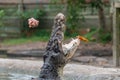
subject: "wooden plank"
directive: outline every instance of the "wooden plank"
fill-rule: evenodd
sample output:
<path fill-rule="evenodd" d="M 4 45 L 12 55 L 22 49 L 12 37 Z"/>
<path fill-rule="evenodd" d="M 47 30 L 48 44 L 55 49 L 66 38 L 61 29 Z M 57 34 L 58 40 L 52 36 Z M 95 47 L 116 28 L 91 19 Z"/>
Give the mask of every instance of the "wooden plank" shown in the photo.
<path fill-rule="evenodd" d="M 50 4 L 48 3 L 54 4 L 54 1 L 48 0 L 24 0 L 23 3 L 26 4 Z M 21 0 L 0 0 L 0 4 L 7 4 L 5 5 L 10 4 L 20 4 L 21 2 Z M 60 1 L 56 1 L 55 4 L 57 3 L 58 4 L 65 4 L 66 2 L 66 0 L 58 0 Z"/>
<path fill-rule="evenodd" d="M 0 0 L 0 4 L 16 4 L 20 3 L 21 0 Z"/>
<path fill-rule="evenodd" d="M 11 27 L 16 26 L 18 29 L 20 26 L 20 19 L 17 17 L 5 17 L 5 19 L 4 17 L 2 21 L 4 26 L 8 26 Z"/>
<path fill-rule="evenodd" d="M 51 4 L 49 3 L 54 4 L 54 2 L 55 1 L 47 0 L 24 0 L 24 4 Z M 65 4 L 67 0 L 59 0 L 55 2 L 56 5 L 56 3 L 59 4 Z"/>
<path fill-rule="evenodd" d="M 24 0 L 23 3 L 26 4 L 37 4 L 41 3 L 42 4 L 46 3 L 50 3 L 50 0 Z M 21 0 L 0 0 L 0 4 L 20 4 L 21 2 Z"/>
<path fill-rule="evenodd" d="M 3 38 L 15 38 L 16 36 L 16 38 L 20 36 L 21 31 L 20 26 L 21 28 L 20 24 L 20 20 L 19 17 L 4 17 L 2 21 L 3 21 L 3 25 L 4 26 L 0 27 L 0 37 Z"/>
<path fill-rule="evenodd" d="M 4 8 L 3 9 L 7 8 L 8 9 L 13 8 L 17 9 L 17 6 L 19 5 L 15 4 L 0 4 L 0 8 Z"/>
<path fill-rule="evenodd" d="M 2 27 L 4 28 L 0 28 L 0 33 L 20 33 L 21 31 L 19 28 L 15 27 Z"/>
<path fill-rule="evenodd" d="M 0 35 L 0 39 L 1 37 L 4 38 L 8 38 L 17 37 L 15 38 L 20 37 L 20 34 L 11 34 L 1 33 Z"/>
<path fill-rule="evenodd" d="M 37 4 L 35 3 L 40 4 L 41 3 L 42 4 L 46 3 L 46 4 L 50 3 L 50 0 L 24 0 L 24 3 L 27 4 Z"/>

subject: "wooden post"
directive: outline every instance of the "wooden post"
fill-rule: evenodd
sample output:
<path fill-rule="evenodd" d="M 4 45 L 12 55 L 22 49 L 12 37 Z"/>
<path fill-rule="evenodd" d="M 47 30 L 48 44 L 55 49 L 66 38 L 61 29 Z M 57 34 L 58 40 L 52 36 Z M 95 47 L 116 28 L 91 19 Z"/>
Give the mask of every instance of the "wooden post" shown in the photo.
<path fill-rule="evenodd" d="M 113 21 L 113 62 L 116 67 L 119 66 L 120 66 L 120 26 L 119 21 L 120 23 L 120 6 L 119 9 L 117 5 L 120 5 L 120 2 L 119 4 L 115 4 L 114 7 Z"/>

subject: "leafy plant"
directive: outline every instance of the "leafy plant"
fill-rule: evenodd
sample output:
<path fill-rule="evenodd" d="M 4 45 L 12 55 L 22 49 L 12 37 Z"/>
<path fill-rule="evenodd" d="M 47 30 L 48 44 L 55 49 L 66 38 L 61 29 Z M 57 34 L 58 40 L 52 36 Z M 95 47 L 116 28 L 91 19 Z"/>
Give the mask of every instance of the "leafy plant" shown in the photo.
<path fill-rule="evenodd" d="M 74 30 L 77 28 L 79 28 L 80 25 L 78 25 L 79 23 L 79 18 L 81 18 L 82 17 L 83 19 L 83 15 L 81 15 L 81 13 L 82 6 L 81 6 L 83 2 L 84 4 L 84 0 L 67 0 L 67 24 L 69 29 Z"/>
<path fill-rule="evenodd" d="M 4 10 L 0 10 L 0 19 L 3 18 L 3 17 L 5 14 Z"/>
<path fill-rule="evenodd" d="M 112 40 L 112 36 L 110 32 L 104 33 L 103 33 L 102 29 L 93 28 L 92 30 L 91 28 L 91 31 L 83 36 L 85 37 L 91 41 L 97 41 L 103 43 L 107 43 L 111 41 Z"/>
<path fill-rule="evenodd" d="M 98 33 L 98 39 L 100 40 L 97 40 L 103 43 L 106 43 L 112 40 L 112 36 L 111 32 L 104 32 L 103 28 L 102 30 L 101 28 Z"/>
<path fill-rule="evenodd" d="M 98 30 L 97 37 L 98 39 L 97 40 L 102 42 L 106 42 L 111 40 L 111 34 L 107 27 L 106 22 L 106 20 L 104 12 L 104 8 L 105 6 L 109 6 L 109 0 L 86 0 L 91 6 L 92 8 L 96 8 L 98 11 L 99 22 L 100 26 Z"/>
<path fill-rule="evenodd" d="M 0 26 L 3 26 L 3 24 L 2 20 L 5 15 L 5 14 L 4 10 L 0 10 Z"/>
<path fill-rule="evenodd" d="M 85 37 L 91 41 L 96 41 L 95 35 L 96 35 L 97 32 L 98 34 L 98 29 L 94 28 L 91 28 L 90 32 L 84 35 L 84 37 Z"/>
<path fill-rule="evenodd" d="M 22 36 L 22 38 L 12 39 L 6 39 L 1 43 L 4 45 L 10 45 L 8 46 L 13 45 L 24 44 L 32 42 L 42 41 L 45 42 L 49 40 L 49 37 L 45 36 L 38 36 L 40 37 L 36 36 L 30 36 L 32 37 L 27 37 L 23 38 Z"/>

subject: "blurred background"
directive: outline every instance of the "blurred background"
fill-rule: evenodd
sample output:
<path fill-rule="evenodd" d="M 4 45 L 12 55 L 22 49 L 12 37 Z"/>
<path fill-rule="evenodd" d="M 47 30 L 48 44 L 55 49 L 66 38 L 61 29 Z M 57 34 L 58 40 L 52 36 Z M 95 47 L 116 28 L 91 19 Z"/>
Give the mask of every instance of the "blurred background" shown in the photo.
<path fill-rule="evenodd" d="M 78 50 L 73 60 L 85 63 L 91 63 L 91 58 L 93 63 L 95 62 L 96 66 L 97 60 L 93 60 L 97 58 L 95 57 L 100 57 L 100 59 L 98 59 L 98 62 L 101 62 L 100 65 L 108 64 L 112 64 L 113 61 L 112 56 L 113 51 L 112 50 L 113 43 L 112 39 L 113 31 L 113 1 L 109 0 L 0 0 L 0 41 L 1 57 L 8 58 L 8 57 L 12 57 L 16 58 L 21 57 L 29 58 L 34 57 L 40 57 L 42 56 L 50 36 L 54 20 L 54 17 L 60 12 L 62 12 L 66 17 L 66 24 L 67 28 L 65 34 L 65 41 L 63 42 L 67 43 L 72 39 L 70 38 L 75 38 L 76 36 L 81 35 L 89 39 L 89 42 L 87 43 L 82 42 L 78 49 Z M 32 17 L 38 20 L 39 20 L 39 26 L 35 28 L 29 28 L 28 25 L 28 19 Z M 89 59 L 86 61 L 84 60 Z"/>
<path fill-rule="evenodd" d="M 65 38 L 64 43 L 69 43 L 72 39 L 70 38 L 76 38 L 76 36 L 80 35 L 85 37 L 90 40 L 88 41 L 90 42 L 81 42 L 80 46 L 71 60 L 71 66 L 69 66 L 68 71 L 64 74 L 69 76 L 65 77 L 70 79 L 67 80 L 77 78 L 77 73 L 83 72 L 82 73 L 86 72 L 88 76 L 87 78 L 85 74 L 85 79 L 90 79 L 92 80 L 96 76 L 96 72 L 98 74 L 103 74 L 103 76 L 105 77 L 101 77 L 101 75 L 98 75 L 99 80 L 110 79 L 116 79 L 120 80 L 119 73 L 120 75 L 120 70 L 116 69 L 112 69 L 109 67 L 120 66 L 120 0 L 0 0 L 0 80 L 24 80 L 29 79 L 32 77 L 27 75 L 29 74 L 38 75 L 40 70 L 40 66 L 42 66 L 42 58 L 49 39 L 51 34 L 52 28 L 54 22 L 54 18 L 59 12 L 63 13 L 66 17 L 66 27 Z M 34 28 L 29 28 L 28 23 L 28 19 L 32 17 L 38 20 L 39 20 L 39 26 Z M 115 77 L 111 75 L 107 76 L 108 78 L 103 73 L 107 70 L 106 68 L 110 68 L 107 74 L 111 74 L 116 73 L 114 74 L 118 77 Z M 100 73 L 98 72 L 97 71 L 98 67 L 94 69 L 90 66 L 87 65 L 102 67 L 106 69 L 99 69 Z M 88 67 L 81 66 L 82 63 Z M 95 75 L 92 74 L 91 72 L 95 71 Z M 20 73 L 21 71 L 21 74 L 17 74 L 15 73 Z M 89 73 L 91 74 L 89 76 L 88 73 Z M 73 70 L 73 66 L 74 66 L 74 70 Z M 82 72 L 82 68 L 84 68 L 83 70 Z M 73 74 L 71 70 L 74 72 Z M 81 71 L 79 72 L 75 72 L 77 71 Z M 84 79 L 81 75 L 82 79 Z M 89 78 L 91 76 L 93 78 Z M 80 65 L 77 67 L 75 66 Z M 90 69 L 91 71 L 88 70 Z"/>
<path fill-rule="evenodd" d="M 65 14 L 67 23 L 66 22 L 67 27 L 66 34 L 65 32 L 66 37 L 75 37 L 78 35 L 83 35 L 93 41 L 108 42 L 109 42 L 113 39 L 111 39 L 112 25 L 112 19 L 110 11 L 110 1 L 108 0 L 99 0 L 101 1 L 93 0 L 75 0 L 77 1 L 71 0 L 33 0 L 16 0 L 8 1 L 10 0 L 6 0 L 4 1 L 0 1 L 0 40 L 3 41 L 6 39 L 20 38 L 39 37 L 46 41 L 49 39 L 50 34 L 52 27 L 54 18 L 57 13 L 61 12 Z M 33 17 L 38 20 L 39 20 L 40 23 L 38 27 L 33 29 L 30 29 L 28 26 L 28 19 L 30 18 Z"/>

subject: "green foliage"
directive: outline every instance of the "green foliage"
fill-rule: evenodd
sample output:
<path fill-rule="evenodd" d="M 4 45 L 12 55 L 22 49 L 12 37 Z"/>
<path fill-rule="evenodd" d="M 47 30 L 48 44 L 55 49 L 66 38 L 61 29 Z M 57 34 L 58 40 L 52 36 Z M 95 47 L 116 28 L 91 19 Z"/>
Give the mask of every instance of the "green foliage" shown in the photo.
<path fill-rule="evenodd" d="M 80 27 L 79 22 L 80 18 L 79 20 L 80 17 L 82 21 L 83 17 L 83 15 L 81 13 L 81 7 L 83 6 L 81 6 L 84 2 L 85 4 L 85 0 L 68 0 L 66 1 L 67 3 L 67 27 L 69 31 L 70 29 L 69 33 L 70 32 L 72 31 L 70 30 L 74 30 Z M 55 4 L 60 2 L 63 3 L 64 1 L 65 0 L 51 0 L 51 2 Z"/>
<path fill-rule="evenodd" d="M 4 10 L 0 10 L 0 19 L 3 18 L 3 17 L 5 14 Z"/>
<path fill-rule="evenodd" d="M 98 14 L 99 18 L 99 23 L 100 21 L 99 25 L 100 23 L 100 29 L 98 29 L 97 38 L 98 41 L 105 43 L 109 41 L 111 41 L 112 37 L 111 38 L 111 33 L 109 33 L 106 27 L 106 21 L 104 11 L 104 6 L 107 6 L 109 2 L 109 0 L 91 0 L 90 4 L 92 8 L 94 7 L 98 9 L 98 13 L 99 15 Z"/>
<path fill-rule="evenodd" d="M 49 40 L 50 35 L 51 31 L 50 30 L 43 29 L 35 31 L 33 35 L 28 37 L 23 37 L 16 39 L 6 39 L 1 43 L 4 45 L 16 45 L 21 44 L 34 42 L 41 41 L 45 42 Z"/>
<path fill-rule="evenodd" d="M 91 7 L 100 8 L 102 7 L 100 6 L 104 6 L 108 5 L 109 1 L 109 0 L 104 1 L 106 0 L 91 0 L 90 3 Z"/>
<path fill-rule="evenodd" d="M 94 28 L 92 28 L 89 33 L 85 34 L 84 37 L 85 37 L 90 41 L 96 41 L 95 37 L 94 36 L 98 33 L 98 29 Z M 94 37 L 94 38 L 93 39 L 93 37 Z"/>
<path fill-rule="evenodd" d="M 82 17 L 84 16 L 79 13 L 81 13 L 81 6 L 83 2 L 84 4 L 84 0 L 67 0 L 67 22 L 68 28 L 74 30 L 80 26 L 79 23 L 79 18 L 82 16 Z"/>
<path fill-rule="evenodd" d="M 105 43 L 106 43 L 112 40 L 112 33 L 110 32 L 106 32 L 102 29 L 100 29 L 98 33 L 98 38 L 100 42 Z"/>
<path fill-rule="evenodd" d="M 36 36 L 32 36 L 32 37 L 23 38 L 15 39 L 8 39 L 10 40 L 7 39 L 2 42 L 3 45 L 15 45 L 28 43 L 40 41 L 44 41 L 42 42 L 46 41 L 45 42 L 49 40 L 49 37 L 47 36 L 38 36 L 40 37 Z"/>
<path fill-rule="evenodd" d="M 104 32 L 101 28 L 100 30 L 98 29 L 93 28 L 92 30 L 91 28 L 91 31 L 83 36 L 86 37 L 88 39 L 90 40 L 88 41 L 95 41 L 93 42 L 97 41 L 103 43 L 107 43 L 111 41 L 112 39 L 112 34 L 109 32 Z"/>
<path fill-rule="evenodd" d="M 24 12 L 20 14 L 20 18 L 21 17 L 23 21 L 22 34 L 23 37 L 27 37 L 32 35 L 36 33 L 34 32 L 39 30 L 36 30 L 40 28 L 39 26 L 33 29 L 30 29 L 28 26 L 28 19 L 32 17 L 38 20 L 39 20 L 40 23 L 42 23 L 41 18 L 45 16 L 45 11 L 41 9 L 33 9 L 35 10 L 24 11 Z M 39 34 L 40 34 L 40 33 L 39 32 Z"/>
<path fill-rule="evenodd" d="M 31 17 L 33 17 L 37 19 L 38 19 L 45 15 L 45 11 L 41 9 L 34 9 L 32 10 L 24 11 L 21 15 L 21 16 L 23 19 L 27 19 Z"/>
<path fill-rule="evenodd" d="M 111 33 L 106 33 L 104 36 L 104 34 L 100 36 L 102 44 L 103 43 L 107 43 L 111 41 L 112 39 Z"/>
<path fill-rule="evenodd" d="M 40 37 L 44 36 L 49 37 L 51 33 L 51 30 L 42 29 L 40 30 L 37 29 L 34 34 L 33 36 L 42 36 Z"/>
<path fill-rule="evenodd" d="M 50 2 L 55 4 L 59 2 L 59 0 L 50 0 L 52 1 Z"/>
<path fill-rule="evenodd" d="M 83 13 L 81 13 L 83 8 L 82 7 L 83 3 L 85 3 L 85 0 L 67 0 L 67 28 L 66 32 L 67 30 L 66 34 L 67 36 L 71 36 L 71 37 L 79 35 L 79 33 L 78 28 L 79 30 L 81 26 L 79 22 L 81 21 L 79 20 L 83 21 L 84 20 L 84 16 L 81 14 Z"/>
<path fill-rule="evenodd" d="M 69 31 L 71 30 L 66 30 L 65 35 L 67 37 L 71 37 L 69 38 L 74 37 L 75 37 L 79 35 L 79 32 L 75 31 L 77 32 L 73 31 L 75 30 L 71 31 L 73 30 Z"/>
<path fill-rule="evenodd" d="M 0 10 L 0 27 L 4 25 L 3 24 L 2 20 L 5 15 L 5 14 L 4 10 Z"/>
<path fill-rule="evenodd" d="M 102 4 L 103 6 L 103 2 L 100 0 L 92 0 L 91 2 L 91 6 L 94 7 L 99 8 Z"/>

